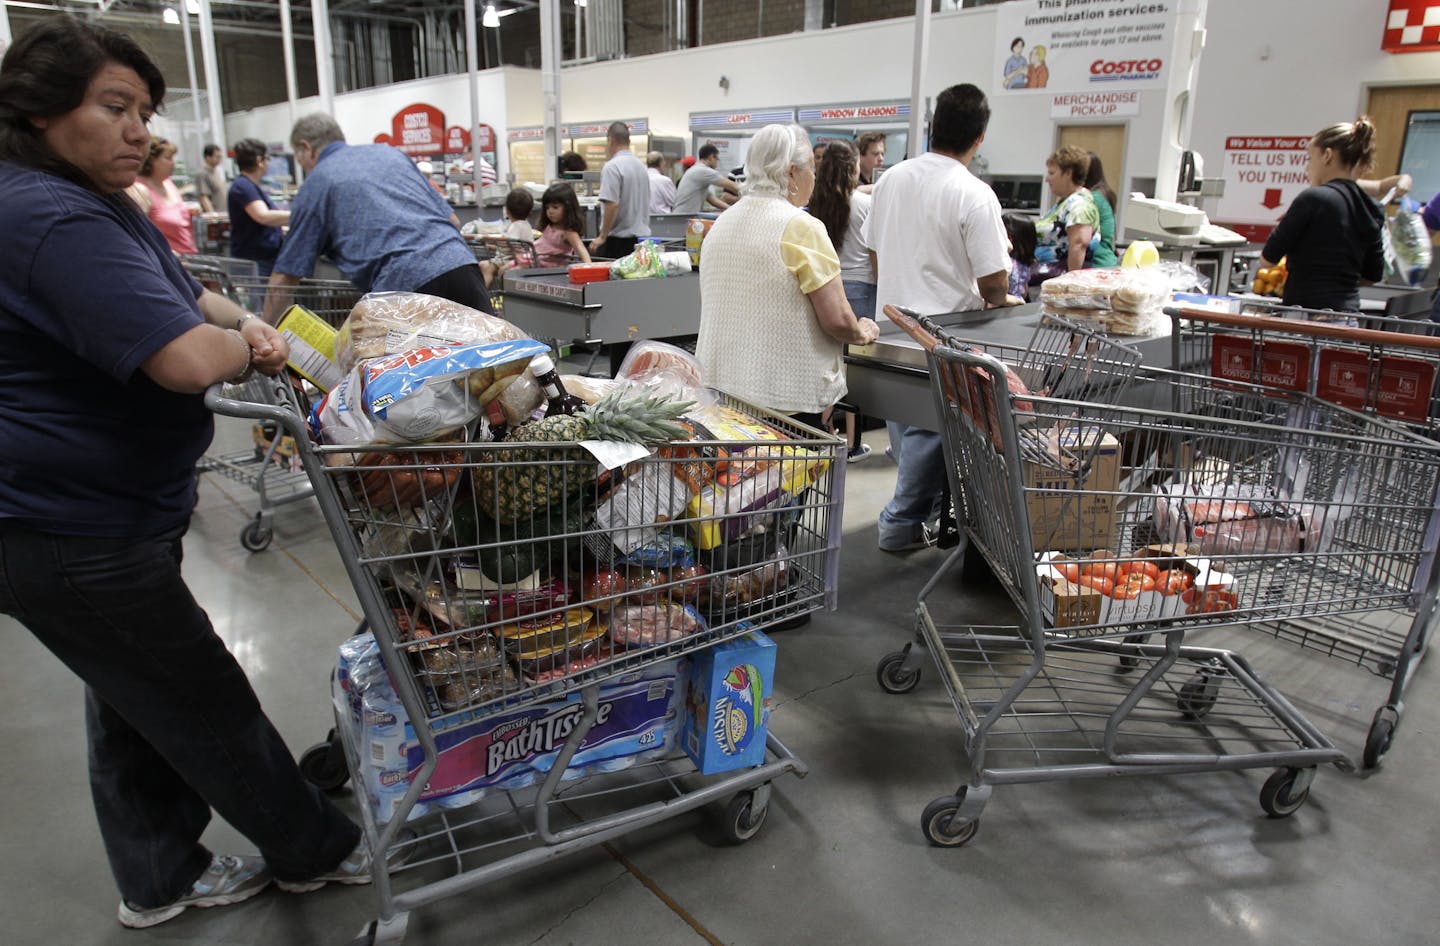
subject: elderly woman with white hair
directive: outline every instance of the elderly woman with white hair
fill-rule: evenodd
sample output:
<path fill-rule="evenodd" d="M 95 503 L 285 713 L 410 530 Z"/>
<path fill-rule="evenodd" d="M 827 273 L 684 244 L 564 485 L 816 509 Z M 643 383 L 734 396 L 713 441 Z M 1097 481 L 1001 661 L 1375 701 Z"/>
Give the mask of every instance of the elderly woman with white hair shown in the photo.
<path fill-rule="evenodd" d="M 741 200 L 715 221 L 703 244 L 700 269 L 701 315 L 697 353 L 709 384 L 731 395 L 818 427 L 821 414 L 847 393 L 842 357 L 844 344 L 866 344 L 878 338 L 878 325 L 869 318 L 857 319 L 844 295 L 839 258 L 823 224 L 803 211 L 815 184 L 814 158 L 807 133 L 799 126 L 777 124 L 764 127 L 750 143 Z"/>

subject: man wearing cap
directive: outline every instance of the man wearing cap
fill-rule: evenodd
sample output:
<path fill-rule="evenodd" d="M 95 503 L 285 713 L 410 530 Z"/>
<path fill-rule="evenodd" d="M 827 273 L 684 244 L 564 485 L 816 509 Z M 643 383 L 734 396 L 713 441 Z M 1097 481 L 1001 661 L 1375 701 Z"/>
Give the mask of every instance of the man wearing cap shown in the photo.
<path fill-rule="evenodd" d="M 674 213 L 698 213 L 705 209 L 708 203 L 718 211 L 724 211 L 728 205 L 709 192 L 712 186 L 719 187 L 732 194 L 739 196 L 739 187 L 717 168 L 719 164 L 719 149 L 713 144 L 707 143 L 699 149 L 697 162 L 685 173 L 678 187 L 673 209 Z"/>

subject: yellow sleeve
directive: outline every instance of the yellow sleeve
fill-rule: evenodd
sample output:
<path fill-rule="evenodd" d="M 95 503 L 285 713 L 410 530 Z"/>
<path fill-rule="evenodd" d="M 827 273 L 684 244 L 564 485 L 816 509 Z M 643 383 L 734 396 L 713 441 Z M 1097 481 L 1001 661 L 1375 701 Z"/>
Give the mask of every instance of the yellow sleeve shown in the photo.
<path fill-rule="evenodd" d="M 796 277 L 803 293 L 810 294 L 840 275 L 840 261 L 823 223 L 803 212 L 793 218 L 782 233 L 781 242 L 781 253 L 784 264 Z"/>

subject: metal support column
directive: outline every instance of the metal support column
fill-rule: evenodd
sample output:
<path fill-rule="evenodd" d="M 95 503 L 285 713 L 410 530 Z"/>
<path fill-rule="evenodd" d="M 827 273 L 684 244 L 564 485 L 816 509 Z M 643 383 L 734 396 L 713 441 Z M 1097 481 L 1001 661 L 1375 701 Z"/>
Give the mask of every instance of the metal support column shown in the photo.
<path fill-rule="evenodd" d="M 907 157 L 915 157 L 924 152 L 924 145 L 928 146 L 923 137 L 924 131 L 923 86 L 926 76 L 928 60 L 931 0 L 916 0 L 914 52 L 912 58 L 912 71 L 910 109 L 909 144 Z"/>
<path fill-rule="evenodd" d="M 317 76 L 317 86 L 321 111 L 334 116 L 334 66 L 328 5 L 327 0 L 311 0 Z"/>
<path fill-rule="evenodd" d="M 196 70 L 190 19 L 186 2 L 178 3 L 180 24 L 182 30 L 193 114 L 195 144 L 193 154 L 187 157 L 187 166 L 193 168 L 196 175 L 206 172 L 203 157 L 205 138 L 204 123 L 199 100 L 199 84 Z M 212 139 L 224 149 L 225 144 L 222 138 Z M 191 157 L 195 163 L 190 163 Z"/>
<path fill-rule="evenodd" d="M 292 129 L 297 119 L 297 104 L 298 94 L 290 0 L 279 0 L 281 20 L 284 65 L 285 70 L 289 125 Z"/>
<path fill-rule="evenodd" d="M 559 0 L 540 0 L 541 66 L 544 136 L 544 176 L 547 181 L 558 174 L 559 136 L 561 102 L 560 83 L 561 51 L 561 20 L 559 12 Z"/>
<path fill-rule="evenodd" d="M 223 122 L 222 100 L 212 19 L 210 0 L 199 0 L 199 23 L 203 64 L 206 80 L 207 102 L 210 121 L 210 134 L 217 143 L 223 143 L 226 138 Z"/>

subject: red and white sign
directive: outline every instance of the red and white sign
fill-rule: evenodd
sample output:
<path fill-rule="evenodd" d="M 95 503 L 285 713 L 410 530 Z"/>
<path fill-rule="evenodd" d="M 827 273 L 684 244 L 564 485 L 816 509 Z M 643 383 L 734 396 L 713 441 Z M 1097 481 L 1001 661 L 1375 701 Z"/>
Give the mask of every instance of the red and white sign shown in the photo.
<path fill-rule="evenodd" d="M 463 126 L 452 126 L 446 129 L 444 150 L 446 154 L 462 154 L 471 146 L 471 135 Z"/>
<path fill-rule="evenodd" d="M 496 143 L 497 137 L 493 127 L 484 123 L 477 124 L 476 137 L 478 141 L 478 149 L 483 152 L 494 152 L 496 149 Z"/>
<path fill-rule="evenodd" d="M 437 107 L 417 102 L 402 109 L 393 117 L 391 134 L 377 134 L 373 140 L 377 143 L 389 144 L 412 156 L 429 156 L 442 154 L 445 150 L 444 135 L 444 115 Z"/>
<path fill-rule="evenodd" d="M 1057 119 L 1108 118 L 1139 115 L 1140 109 L 1140 92 L 1135 90 L 1108 92 L 1081 92 L 1053 95 L 1051 105 L 1051 117 Z"/>
<path fill-rule="evenodd" d="M 1381 47 L 1384 51 L 1397 53 L 1435 51 L 1440 50 L 1440 0 L 1390 0 Z"/>
<path fill-rule="evenodd" d="M 1236 335 L 1216 335 L 1212 343 L 1212 376 L 1219 381 L 1232 381 L 1263 385 L 1301 392 L 1308 392 L 1311 352 L 1305 344 L 1292 342 L 1255 342 L 1248 337 Z"/>
<path fill-rule="evenodd" d="M 1422 421 L 1428 416 L 1435 373 L 1434 365 L 1419 360 L 1386 356 L 1376 359 L 1364 352 L 1324 348 L 1319 353 L 1317 394 L 1324 399 L 1351 409 L 1372 408 L 1383 416 L 1408 421 Z"/>
<path fill-rule="evenodd" d="M 1258 224 L 1242 231 L 1252 239 L 1263 238 L 1281 217 L 1293 199 L 1309 185 L 1306 168 L 1309 136 L 1228 136 L 1225 144 L 1224 165 L 1220 172 L 1225 181 L 1225 192 L 1218 205 L 1214 219 L 1225 224 Z"/>

